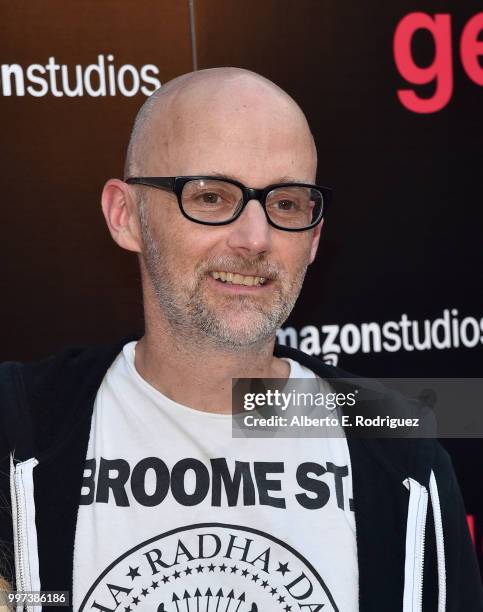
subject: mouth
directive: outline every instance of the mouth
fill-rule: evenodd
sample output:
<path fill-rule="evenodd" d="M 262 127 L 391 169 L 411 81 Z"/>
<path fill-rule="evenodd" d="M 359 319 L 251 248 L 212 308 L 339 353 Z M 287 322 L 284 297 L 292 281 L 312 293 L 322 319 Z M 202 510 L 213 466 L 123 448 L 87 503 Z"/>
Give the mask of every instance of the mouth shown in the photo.
<path fill-rule="evenodd" d="M 269 279 L 265 277 L 248 275 L 223 271 L 212 271 L 208 274 L 215 280 L 225 284 L 249 287 L 256 287 L 266 285 L 269 281 Z"/>

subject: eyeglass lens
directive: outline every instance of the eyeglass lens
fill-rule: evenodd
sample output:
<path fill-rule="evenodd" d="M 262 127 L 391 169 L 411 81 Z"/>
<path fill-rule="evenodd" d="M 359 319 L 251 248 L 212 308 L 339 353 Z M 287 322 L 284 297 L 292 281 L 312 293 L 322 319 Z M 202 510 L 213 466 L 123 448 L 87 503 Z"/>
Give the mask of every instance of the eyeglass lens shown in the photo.
<path fill-rule="evenodd" d="M 237 186 L 227 182 L 218 180 L 192 180 L 185 184 L 182 193 L 182 203 L 185 213 L 194 219 L 207 222 L 221 222 L 228 221 L 237 215 L 243 202 L 243 194 L 241 189 Z M 323 209 L 323 194 L 318 190 L 312 188 L 292 185 L 275 188 L 267 194 L 266 203 L 266 209 L 269 217 L 273 223 L 279 226 L 294 229 L 306 227 L 319 220 Z"/>

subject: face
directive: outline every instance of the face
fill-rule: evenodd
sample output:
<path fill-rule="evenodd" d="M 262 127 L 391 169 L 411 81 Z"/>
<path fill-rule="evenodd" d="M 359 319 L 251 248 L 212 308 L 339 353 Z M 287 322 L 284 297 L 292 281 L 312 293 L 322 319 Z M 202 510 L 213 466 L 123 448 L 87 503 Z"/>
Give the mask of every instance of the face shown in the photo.
<path fill-rule="evenodd" d="M 141 223 L 143 242 L 142 260 L 158 307 L 171 327 L 194 342 L 198 339 L 208 339 L 215 344 L 236 348 L 252 345 L 271 338 L 289 315 L 299 294 L 308 265 L 314 258 L 321 226 L 304 232 L 285 232 L 269 226 L 259 201 L 250 201 L 239 218 L 231 224 L 220 226 L 206 226 L 190 221 L 181 215 L 175 195 L 147 187 L 132 186 L 136 190 L 141 190 L 145 205 L 141 207 Z M 199 120 L 171 122 L 172 133 L 165 137 L 177 145 L 169 147 L 169 156 L 164 155 L 161 143 L 158 152 L 160 164 L 156 171 L 166 176 L 219 174 L 238 180 L 247 186 L 259 188 L 288 180 L 314 182 L 315 164 L 313 145 L 305 127 L 290 114 L 290 109 L 280 108 L 275 121 L 272 110 L 254 112 L 248 103 L 228 112 L 224 109 L 207 120 L 208 109 Z"/>

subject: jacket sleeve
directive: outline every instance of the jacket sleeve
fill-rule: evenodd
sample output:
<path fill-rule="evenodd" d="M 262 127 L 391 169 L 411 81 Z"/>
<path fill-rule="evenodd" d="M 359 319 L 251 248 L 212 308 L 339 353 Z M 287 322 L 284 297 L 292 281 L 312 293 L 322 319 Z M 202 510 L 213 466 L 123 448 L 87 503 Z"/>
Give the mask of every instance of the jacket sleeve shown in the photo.
<path fill-rule="evenodd" d="M 446 568 L 447 612 L 483 612 L 483 591 L 478 563 L 474 546 L 470 536 L 464 504 L 450 456 L 446 450 L 438 443 L 438 449 L 434 469 L 439 492 L 443 529 Z"/>

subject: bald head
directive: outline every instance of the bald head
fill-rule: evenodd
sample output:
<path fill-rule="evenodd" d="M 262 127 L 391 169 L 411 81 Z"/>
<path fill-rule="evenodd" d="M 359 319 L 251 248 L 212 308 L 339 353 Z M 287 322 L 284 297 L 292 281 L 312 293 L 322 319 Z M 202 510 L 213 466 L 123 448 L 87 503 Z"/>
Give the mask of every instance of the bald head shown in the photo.
<path fill-rule="evenodd" d="M 313 138 L 303 112 L 290 96 L 270 81 L 252 72 L 235 68 L 217 68 L 184 75 L 168 83 L 153 94 L 139 111 L 129 145 L 125 171 L 126 177 L 160 177 L 199 176 L 208 181 L 180 181 L 170 189 L 156 189 L 145 181 L 125 182 L 111 178 L 104 187 L 102 201 L 103 212 L 114 240 L 123 248 L 139 254 L 147 335 L 155 338 L 153 346 L 178 347 L 182 355 L 222 347 L 226 352 L 243 347 L 255 347 L 274 340 L 276 331 L 286 319 L 299 294 L 308 265 L 315 259 L 322 223 L 316 223 L 322 210 L 313 191 L 290 183 L 314 184 L 316 169 L 316 152 Z M 224 284 L 221 273 L 233 275 L 234 283 Z M 243 200 L 232 184 L 244 184 Z M 242 287 L 238 275 L 255 278 L 250 286 L 244 279 Z M 287 225 L 295 218 L 304 222 L 296 227 Z M 279 190 L 265 188 L 281 184 Z M 209 177 L 227 180 L 210 181 Z M 283 229 L 301 230 L 293 233 Z"/>
<path fill-rule="evenodd" d="M 269 80 L 253 72 L 237 68 L 214 68 L 186 74 L 169 81 L 148 98 L 138 113 L 131 136 L 125 164 L 125 178 L 132 176 L 171 176 L 179 174 L 216 173 L 221 169 L 204 167 L 201 160 L 206 158 L 206 147 L 217 147 L 225 160 L 222 149 L 244 151 L 244 166 L 249 170 L 251 164 L 256 164 L 268 155 L 276 156 L 282 149 L 295 146 L 298 154 L 305 156 L 309 177 L 290 177 L 299 180 L 315 180 L 316 152 L 311 132 L 304 115 L 300 108 L 289 95 Z"/>

